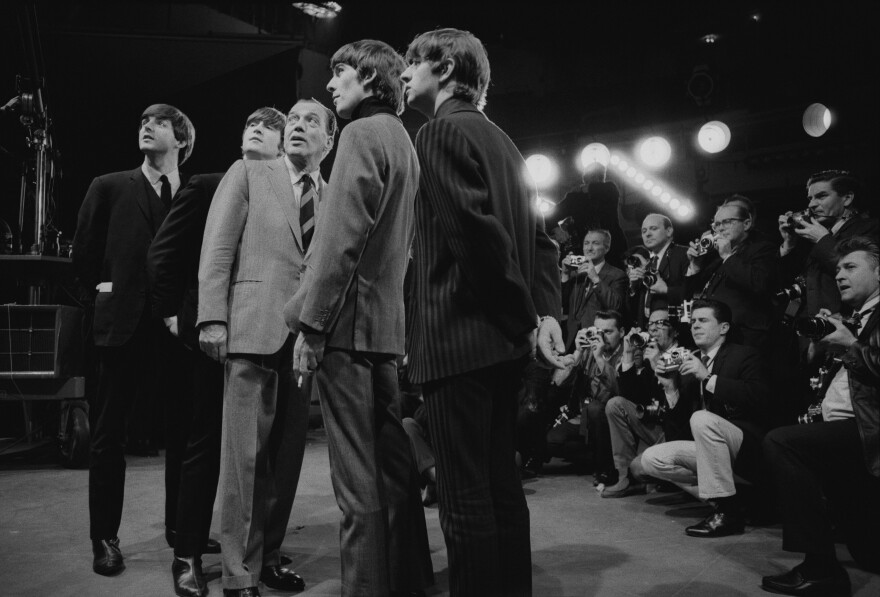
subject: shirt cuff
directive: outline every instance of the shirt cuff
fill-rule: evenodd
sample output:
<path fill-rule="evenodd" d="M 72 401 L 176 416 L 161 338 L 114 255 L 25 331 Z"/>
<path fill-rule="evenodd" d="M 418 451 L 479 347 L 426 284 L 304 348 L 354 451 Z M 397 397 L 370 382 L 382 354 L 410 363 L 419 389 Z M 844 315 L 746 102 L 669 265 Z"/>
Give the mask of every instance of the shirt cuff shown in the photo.
<path fill-rule="evenodd" d="M 706 391 L 714 394 L 717 380 L 717 375 L 711 375 L 707 379 L 705 383 L 705 387 Z"/>

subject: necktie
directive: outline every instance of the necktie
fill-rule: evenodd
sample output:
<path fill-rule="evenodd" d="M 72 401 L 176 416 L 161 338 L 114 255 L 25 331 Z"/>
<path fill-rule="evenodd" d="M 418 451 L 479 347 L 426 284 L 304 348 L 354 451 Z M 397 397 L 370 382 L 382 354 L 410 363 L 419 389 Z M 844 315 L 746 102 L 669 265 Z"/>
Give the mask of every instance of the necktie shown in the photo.
<path fill-rule="evenodd" d="M 171 208 L 170 207 L 172 199 L 170 183 L 166 175 L 161 175 L 159 179 L 161 185 L 161 189 L 160 198 L 166 210 Z"/>
<path fill-rule="evenodd" d="M 652 294 L 650 290 L 646 288 L 644 296 L 644 311 L 645 317 L 650 317 L 651 307 L 651 296 Z M 658 268 L 658 257 L 656 254 L 652 254 L 646 268 L 646 272 L 657 272 Z"/>
<path fill-rule="evenodd" d="M 706 398 L 707 391 L 706 387 L 711 375 L 704 380 L 700 382 L 700 393 L 702 405 L 702 409 L 707 409 Z M 710 357 L 704 353 L 699 357 L 702 363 L 708 370 L 711 361 Z"/>
<path fill-rule="evenodd" d="M 300 223 L 302 232 L 303 248 L 304 251 L 308 250 L 314 231 L 314 201 L 317 195 L 312 179 L 310 175 L 304 175 L 301 180 L 303 186 L 300 204 Z"/>
<path fill-rule="evenodd" d="M 860 335 L 864 328 L 867 322 L 874 310 L 874 307 L 872 307 L 860 312 L 854 313 L 854 319 L 858 320 L 857 329 L 857 335 Z"/>

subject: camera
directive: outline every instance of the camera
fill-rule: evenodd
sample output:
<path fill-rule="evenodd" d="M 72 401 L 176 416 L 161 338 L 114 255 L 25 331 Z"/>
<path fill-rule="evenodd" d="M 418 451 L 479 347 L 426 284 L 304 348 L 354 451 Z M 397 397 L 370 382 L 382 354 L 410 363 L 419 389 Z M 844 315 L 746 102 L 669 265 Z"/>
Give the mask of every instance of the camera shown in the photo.
<path fill-rule="evenodd" d="M 697 241 L 697 249 L 699 255 L 705 255 L 710 249 L 714 247 L 716 239 L 714 232 L 712 230 L 708 230 L 701 235 Z"/>
<path fill-rule="evenodd" d="M 585 263 L 586 263 L 587 259 L 584 255 L 569 255 L 567 258 L 569 266 L 574 267 L 579 267 Z"/>
<path fill-rule="evenodd" d="M 815 403 L 807 408 L 807 412 L 797 417 L 797 422 L 800 424 L 808 424 L 823 421 L 821 403 Z"/>
<path fill-rule="evenodd" d="M 663 373 L 667 373 L 678 370 L 690 353 L 685 347 L 677 347 L 659 356 L 658 372 Z"/>
<path fill-rule="evenodd" d="M 629 267 L 636 268 L 643 267 L 648 263 L 639 254 L 633 254 L 626 257 L 625 264 Z"/>
<path fill-rule="evenodd" d="M 559 426 L 568 421 L 570 417 L 569 413 L 569 409 L 568 405 L 564 405 L 560 407 L 560 413 L 555 419 L 553 423 L 552 427 L 555 428 Z"/>
<path fill-rule="evenodd" d="M 813 214 L 810 209 L 792 213 L 788 216 L 784 225 L 785 228 L 792 229 L 796 228 L 800 223 L 812 223 Z"/>
<path fill-rule="evenodd" d="M 663 415 L 668 411 L 666 404 L 661 404 L 658 399 L 654 398 L 649 405 L 636 404 L 636 413 L 638 418 L 646 422 L 654 422 L 662 420 Z"/>
<path fill-rule="evenodd" d="M 651 336 L 646 332 L 643 332 L 637 328 L 629 335 L 629 340 L 631 344 L 634 348 L 641 349 L 645 348 L 651 340 Z"/>
<path fill-rule="evenodd" d="M 668 308 L 668 316 L 670 320 L 676 320 L 680 323 L 686 324 L 690 323 L 693 306 L 693 300 L 684 300 L 681 305 L 674 306 L 670 305 Z"/>
<path fill-rule="evenodd" d="M 775 297 L 778 302 L 798 300 L 806 295 L 806 282 L 804 276 L 798 276 L 790 286 L 782 289 L 776 293 Z"/>
<path fill-rule="evenodd" d="M 586 328 L 585 335 L 586 339 L 591 341 L 595 339 L 600 339 L 601 335 L 597 327 L 593 326 L 589 326 L 591 327 Z"/>
<path fill-rule="evenodd" d="M 655 272 L 646 272 L 642 278 L 642 283 L 646 288 L 650 288 L 652 286 L 657 282 L 658 278 L 658 274 Z"/>
<path fill-rule="evenodd" d="M 794 320 L 794 328 L 799 334 L 812 340 L 818 340 L 834 332 L 836 328 L 831 322 L 824 318 L 814 317 L 801 318 Z M 847 327 L 855 336 L 857 333 L 858 325 L 858 321 L 851 318 L 841 319 L 844 326 Z"/>

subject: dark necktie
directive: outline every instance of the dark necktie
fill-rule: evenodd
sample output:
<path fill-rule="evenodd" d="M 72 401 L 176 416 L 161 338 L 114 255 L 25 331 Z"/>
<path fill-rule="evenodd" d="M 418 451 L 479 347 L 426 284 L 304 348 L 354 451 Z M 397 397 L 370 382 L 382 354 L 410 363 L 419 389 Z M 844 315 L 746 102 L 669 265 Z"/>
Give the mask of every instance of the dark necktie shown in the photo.
<path fill-rule="evenodd" d="M 708 393 L 706 388 L 708 381 L 711 377 L 711 371 L 709 377 L 708 377 L 700 383 L 700 391 L 702 406 L 703 409 L 708 409 L 706 401 L 706 394 Z M 710 357 L 704 353 L 699 357 L 702 363 L 708 370 L 711 361 Z"/>
<path fill-rule="evenodd" d="M 303 250 L 307 252 L 314 232 L 314 204 L 317 194 L 312 179 L 310 175 L 305 175 L 301 178 L 302 186 L 302 193 L 300 203 L 300 223 L 302 232 Z"/>
<path fill-rule="evenodd" d="M 646 288 L 644 296 L 644 311 L 645 317 L 650 317 L 651 307 L 651 296 L 652 294 L 650 290 Z M 646 268 L 646 272 L 657 272 L 659 263 L 657 254 L 652 254 Z"/>
<path fill-rule="evenodd" d="M 170 183 L 166 175 L 161 175 L 159 179 L 161 185 L 161 189 L 160 198 L 166 210 L 170 209 L 172 198 Z"/>

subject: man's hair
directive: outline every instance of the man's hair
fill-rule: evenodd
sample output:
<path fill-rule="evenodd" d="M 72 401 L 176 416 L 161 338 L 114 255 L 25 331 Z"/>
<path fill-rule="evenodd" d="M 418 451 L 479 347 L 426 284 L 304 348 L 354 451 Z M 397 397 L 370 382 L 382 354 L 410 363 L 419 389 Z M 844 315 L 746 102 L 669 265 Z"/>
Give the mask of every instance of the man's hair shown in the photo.
<path fill-rule="evenodd" d="M 166 120 L 171 123 L 175 138 L 178 142 L 186 142 L 185 147 L 178 154 L 178 165 L 182 165 L 190 156 L 193 150 L 195 139 L 195 129 L 189 118 L 181 111 L 175 107 L 167 104 L 153 104 L 145 109 L 141 116 L 141 125 L 151 117 L 161 120 Z"/>
<path fill-rule="evenodd" d="M 279 132 L 279 151 L 283 151 L 283 142 L 284 144 L 283 133 L 286 122 L 286 116 L 280 111 L 272 107 L 261 107 L 248 116 L 245 126 L 245 130 L 253 123 L 261 123 L 268 128 Z"/>
<path fill-rule="evenodd" d="M 673 229 L 673 225 L 671 219 L 667 216 L 662 214 L 656 213 L 648 213 L 642 221 L 650 217 L 656 217 L 660 218 L 663 224 L 664 228 L 669 229 Z"/>
<path fill-rule="evenodd" d="M 699 299 L 694 301 L 692 307 L 692 313 L 699 309 L 710 309 L 713 313 L 713 315 L 719 323 L 726 323 L 731 324 L 732 318 L 732 312 L 729 306 L 725 303 L 721 301 L 713 299 Z"/>
<path fill-rule="evenodd" d="M 856 236 L 840 240 L 835 247 L 835 252 L 838 260 L 856 251 L 862 251 L 867 254 L 869 264 L 874 268 L 880 267 L 880 247 L 875 239 L 864 236 Z"/>
<path fill-rule="evenodd" d="M 808 190 L 811 185 L 820 182 L 829 182 L 830 186 L 838 195 L 843 196 L 852 193 L 854 198 L 850 206 L 853 209 L 860 201 L 861 182 L 847 171 L 841 170 L 825 170 L 811 175 L 808 180 L 806 186 Z"/>
<path fill-rule="evenodd" d="M 486 50 L 480 40 L 468 31 L 450 28 L 443 28 L 417 35 L 409 45 L 405 57 L 407 62 L 424 61 L 435 63 L 434 72 L 441 72 L 443 62 L 451 62 L 454 66 L 452 76 L 456 83 L 451 91 L 453 96 L 466 100 L 482 110 L 486 103 L 486 95 L 490 80 L 490 66 Z"/>
<path fill-rule="evenodd" d="M 720 207 L 729 207 L 727 206 L 739 207 L 744 210 L 752 221 L 753 226 L 756 220 L 756 209 L 753 201 L 744 195 L 734 194 L 723 201 Z M 740 216 L 747 215 L 741 212 L 740 211 Z"/>
<path fill-rule="evenodd" d="M 624 319 L 622 314 L 618 311 L 608 309 L 610 310 L 603 310 L 597 311 L 594 317 L 594 321 L 597 319 L 611 320 L 611 319 L 615 320 L 615 324 L 617 328 L 624 328 Z"/>
<path fill-rule="evenodd" d="M 600 228 L 593 228 L 587 230 L 584 235 L 583 239 L 585 240 L 587 235 L 594 233 L 601 234 L 604 238 L 604 244 L 606 249 L 610 249 L 612 238 L 611 232 L 609 230 Z"/>
<path fill-rule="evenodd" d="M 334 138 L 338 129 L 337 120 L 334 112 L 315 98 L 299 98 L 294 104 L 294 106 L 299 103 L 306 102 L 315 104 L 324 112 L 326 123 L 326 131 L 329 137 Z"/>
<path fill-rule="evenodd" d="M 404 108 L 403 95 L 403 83 L 400 76 L 406 68 L 406 63 L 400 55 L 390 46 L 384 42 L 370 39 L 366 39 L 347 44 L 338 49 L 331 58 L 330 66 L 331 70 L 338 64 L 346 64 L 354 69 L 357 73 L 358 79 L 362 82 L 372 74 L 376 77 L 365 85 L 365 89 L 373 92 L 374 97 L 394 110 L 397 114 L 401 114 Z"/>

